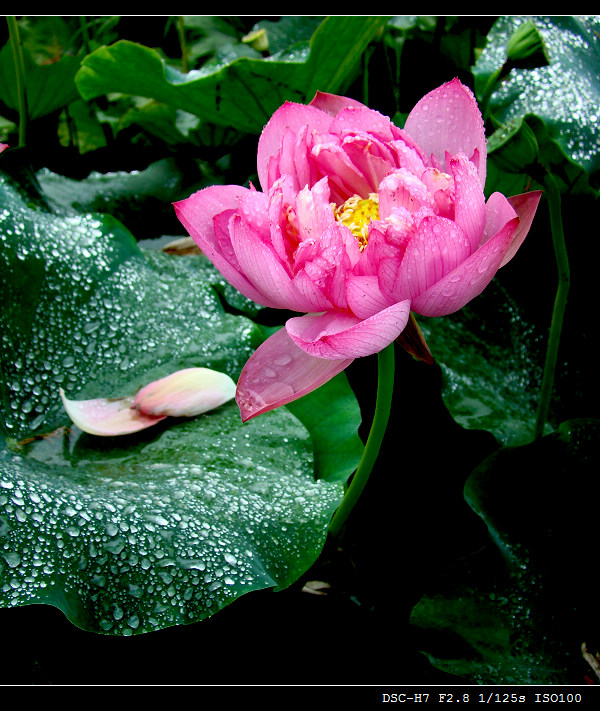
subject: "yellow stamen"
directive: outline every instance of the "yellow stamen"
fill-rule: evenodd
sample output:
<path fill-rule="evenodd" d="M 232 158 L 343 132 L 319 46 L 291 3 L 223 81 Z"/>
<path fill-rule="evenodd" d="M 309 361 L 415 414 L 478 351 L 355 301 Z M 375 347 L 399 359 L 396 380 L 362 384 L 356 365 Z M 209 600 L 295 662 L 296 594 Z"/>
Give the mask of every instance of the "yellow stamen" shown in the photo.
<path fill-rule="evenodd" d="M 379 219 L 379 199 L 377 193 L 370 193 L 368 198 L 364 199 L 357 195 L 355 195 L 347 200 L 340 206 L 332 205 L 335 219 L 345 225 L 355 236 L 359 243 L 361 252 L 367 247 L 370 221 Z"/>

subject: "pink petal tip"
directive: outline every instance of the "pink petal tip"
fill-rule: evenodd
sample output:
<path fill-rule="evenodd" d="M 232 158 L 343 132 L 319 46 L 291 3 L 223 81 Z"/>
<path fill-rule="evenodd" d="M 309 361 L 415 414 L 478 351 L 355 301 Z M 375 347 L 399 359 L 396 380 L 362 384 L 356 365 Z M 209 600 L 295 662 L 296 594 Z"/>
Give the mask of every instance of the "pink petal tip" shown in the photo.
<path fill-rule="evenodd" d="M 342 371 L 351 363 L 353 359 L 331 360 L 311 356 L 297 346 L 289 336 L 284 327 L 274 334 L 260 346 L 246 363 L 238 381 L 236 398 L 243 422 L 293 401 L 313 391 Z"/>
<path fill-rule="evenodd" d="M 105 398 L 100 398 L 84 400 L 69 400 L 61 387 L 60 394 L 65 410 L 75 425 L 87 433 L 99 436 L 118 436 L 134 433 L 152 426 L 163 420 L 165 416 L 149 416 L 131 408 L 133 397 L 128 397 L 111 399 Z"/>

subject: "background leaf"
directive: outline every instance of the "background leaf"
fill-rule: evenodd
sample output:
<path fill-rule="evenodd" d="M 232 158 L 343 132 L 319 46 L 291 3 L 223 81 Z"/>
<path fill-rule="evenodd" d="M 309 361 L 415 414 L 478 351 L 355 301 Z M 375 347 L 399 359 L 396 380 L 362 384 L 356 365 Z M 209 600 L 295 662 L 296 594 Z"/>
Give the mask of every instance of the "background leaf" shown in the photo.
<path fill-rule="evenodd" d="M 486 46 L 472 69 L 480 98 L 483 83 L 504 64 L 506 57 L 506 46 L 510 38 L 522 23 L 532 21 L 544 40 L 550 64 L 529 69 L 514 68 L 497 86 L 491 97 L 489 106 L 490 116 L 499 124 L 504 124 L 529 114 L 534 114 L 544 121 L 552 137 L 557 141 L 566 156 L 586 170 L 597 185 L 597 173 L 600 168 L 600 152 L 598 106 L 600 102 L 600 81 L 597 70 L 600 59 L 600 19 L 596 16 L 502 16 L 496 21 L 488 36 Z"/>
<path fill-rule="evenodd" d="M 287 406 L 290 411 L 305 425 L 310 432 L 314 448 L 316 475 L 328 480 L 345 482 L 356 469 L 363 451 L 363 445 L 358 435 L 358 431 L 361 424 L 361 413 L 357 402 L 349 386 L 345 373 L 341 373 L 321 387 Z"/>
<path fill-rule="evenodd" d="M 28 117 L 33 120 L 47 115 L 65 106 L 80 97 L 74 82 L 74 78 L 80 67 L 81 57 L 65 55 L 52 64 L 38 65 L 28 53 L 24 51 L 25 77 L 25 88 L 27 100 Z M 16 90 L 14 61 L 10 44 L 8 42 L 0 51 L 0 101 L 8 110 L 8 118 L 16 118 L 18 109 L 18 98 Z"/>
<path fill-rule="evenodd" d="M 333 16 L 325 19 L 315 32 L 308 47 L 291 51 L 282 58 L 274 57 L 269 59 L 240 57 L 230 62 L 209 63 L 200 69 L 184 74 L 165 63 L 156 51 L 127 41 L 120 41 L 109 47 L 102 47 L 86 57 L 76 78 L 77 87 L 84 98 L 89 99 L 113 92 L 149 97 L 194 114 L 206 120 L 223 125 L 228 125 L 249 133 L 259 133 L 274 111 L 286 100 L 299 101 L 310 100 L 317 90 L 339 92 L 346 86 L 364 49 L 383 26 L 387 18 L 358 16 L 354 17 Z"/>
<path fill-rule="evenodd" d="M 465 485 L 465 498 L 487 526 L 490 536 L 484 547 L 445 570 L 437 591 L 426 594 L 412 612 L 411 623 L 430 659 L 442 669 L 483 684 L 586 684 L 585 675 L 594 676 L 580 654 L 583 642 L 594 642 L 599 632 L 594 594 L 595 572 L 590 565 L 591 522 L 595 520 L 598 491 L 597 481 L 599 420 L 585 418 L 562 423 L 554 433 L 528 445 L 499 449 L 475 468 Z"/>
<path fill-rule="evenodd" d="M 276 21 L 268 20 L 260 20 L 255 26 L 256 30 L 265 30 L 267 35 L 269 55 L 272 55 L 290 50 L 295 45 L 309 41 L 315 31 L 324 18 L 323 16 L 284 16 Z"/>
<path fill-rule="evenodd" d="M 39 170 L 36 175 L 44 194 L 56 205 L 62 208 L 72 208 L 79 213 L 98 212 L 112 215 L 123 224 L 140 240 L 158 237 L 167 234 L 178 234 L 179 223 L 174 213 L 172 203 L 209 184 L 212 176 L 201 170 L 197 163 L 182 156 L 161 159 L 152 163 L 144 170 L 135 172 L 115 171 L 108 173 L 92 172 L 85 179 L 77 180 L 63 176 L 46 169 Z M 153 220 L 147 220 L 150 213 Z"/>

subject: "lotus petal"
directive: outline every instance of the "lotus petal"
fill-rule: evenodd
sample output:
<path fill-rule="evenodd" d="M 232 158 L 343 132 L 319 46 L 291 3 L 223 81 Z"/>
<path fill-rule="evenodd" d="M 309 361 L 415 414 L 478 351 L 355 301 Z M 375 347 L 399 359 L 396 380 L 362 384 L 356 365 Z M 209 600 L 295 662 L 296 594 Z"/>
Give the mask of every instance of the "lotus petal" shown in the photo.
<path fill-rule="evenodd" d="M 116 436 L 130 434 L 150 427 L 165 419 L 165 416 L 157 416 L 147 415 L 131 408 L 133 397 L 115 398 L 100 398 L 84 400 L 69 400 L 61 387 L 60 394 L 65 410 L 75 425 L 85 432 L 100 436 Z"/>
<path fill-rule="evenodd" d="M 133 401 L 132 408 L 147 416 L 158 416 L 191 417 L 201 414 L 217 407 L 234 398 L 236 390 L 236 386 L 233 380 L 225 373 L 201 367 L 181 370 L 147 385 L 138 392 Z"/>
<path fill-rule="evenodd" d="M 351 363 L 353 359 L 331 360 L 311 356 L 298 347 L 288 335 L 286 329 L 282 328 L 265 341 L 255 352 L 246 363 L 238 381 L 236 398 L 243 421 L 293 401 L 314 390 L 341 372 Z"/>

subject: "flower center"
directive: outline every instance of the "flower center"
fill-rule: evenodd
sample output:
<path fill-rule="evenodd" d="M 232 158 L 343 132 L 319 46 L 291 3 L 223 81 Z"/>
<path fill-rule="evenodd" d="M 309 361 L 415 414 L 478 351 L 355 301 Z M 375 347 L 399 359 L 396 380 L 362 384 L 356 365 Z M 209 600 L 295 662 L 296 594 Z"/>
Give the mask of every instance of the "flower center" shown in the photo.
<path fill-rule="evenodd" d="M 371 221 L 379 219 L 379 197 L 377 193 L 370 193 L 368 198 L 364 199 L 357 195 L 355 195 L 347 200 L 340 206 L 333 205 L 333 210 L 336 221 L 340 222 L 346 226 L 354 235 L 359 243 L 361 252 L 366 248 L 368 242 L 369 226 Z"/>

